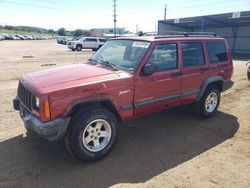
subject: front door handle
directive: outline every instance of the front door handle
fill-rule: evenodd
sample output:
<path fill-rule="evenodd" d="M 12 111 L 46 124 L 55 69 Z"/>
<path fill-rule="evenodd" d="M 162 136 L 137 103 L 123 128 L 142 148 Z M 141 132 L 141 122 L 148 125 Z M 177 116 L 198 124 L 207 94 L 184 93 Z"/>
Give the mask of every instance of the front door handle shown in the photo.
<path fill-rule="evenodd" d="M 174 72 L 176 73 L 172 73 L 171 76 L 171 77 L 175 78 L 180 76 L 183 75 L 179 72 Z"/>
<path fill-rule="evenodd" d="M 200 71 L 208 71 L 208 68 L 200 68 Z"/>

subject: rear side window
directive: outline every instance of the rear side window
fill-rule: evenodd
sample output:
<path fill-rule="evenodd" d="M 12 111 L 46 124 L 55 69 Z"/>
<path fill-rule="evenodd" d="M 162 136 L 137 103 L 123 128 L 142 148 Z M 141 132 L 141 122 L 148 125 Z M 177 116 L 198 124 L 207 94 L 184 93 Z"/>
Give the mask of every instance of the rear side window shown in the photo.
<path fill-rule="evenodd" d="M 108 40 L 104 39 L 99 39 L 100 42 L 106 42 Z"/>
<path fill-rule="evenodd" d="M 157 65 L 158 69 L 158 71 L 165 71 L 178 68 L 177 67 L 177 44 L 161 44 L 157 45 L 151 54 L 147 64 L 151 63 L 155 63 Z"/>
<path fill-rule="evenodd" d="M 97 39 L 93 38 L 87 38 L 86 41 L 93 42 L 97 42 Z"/>
<path fill-rule="evenodd" d="M 224 43 L 225 42 L 207 42 L 206 45 L 208 50 L 209 58 L 210 62 L 214 64 L 214 63 L 218 63 L 227 61 L 228 60 L 227 53 Z"/>
<path fill-rule="evenodd" d="M 185 42 L 181 43 L 182 50 L 183 62 L 184 67 L 189 67 L 201 65 L 205 64 L 204 57 L 204 52 L 203 47 L 201 42 Z"/>

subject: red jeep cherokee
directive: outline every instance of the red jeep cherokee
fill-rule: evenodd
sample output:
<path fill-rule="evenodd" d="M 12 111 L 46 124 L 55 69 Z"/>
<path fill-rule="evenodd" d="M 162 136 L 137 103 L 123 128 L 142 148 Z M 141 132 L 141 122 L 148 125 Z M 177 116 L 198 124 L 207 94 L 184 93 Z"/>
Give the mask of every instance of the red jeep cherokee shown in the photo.
<path fill-rule="evenodd" d="M 232 59 L 225 39 L 211 36 L 173 36 L 159 36 L 157 37 L 116 38 L 108 41 L 91 57 L 86 64 L 77 64 L 50 69 L 24 75 L 20 78 L 17 97 L 13 101 L 15 110 L 19 110 L 27 130 L 35 132 L 48 140 L 52 141 L 64 138 L 67 147 L 77 158 L 87 161 L 92 161 L 100 159 L 109 153 L 117 140 L 117 130 L 118 122 L 135 118 L 171 107 L 193 103 L 194 108 L 196 113 L 205 118 L 213 116 L 217 110 L 220 100 L 220 93 L 233 85 L 231 79 L 233 71 Z"/>

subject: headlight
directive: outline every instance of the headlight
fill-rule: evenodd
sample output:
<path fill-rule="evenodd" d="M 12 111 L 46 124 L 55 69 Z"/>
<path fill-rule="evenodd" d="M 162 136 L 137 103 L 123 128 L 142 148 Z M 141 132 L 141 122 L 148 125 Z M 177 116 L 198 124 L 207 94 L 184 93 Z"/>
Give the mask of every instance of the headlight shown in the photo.
<path fill-rule="evenodd" d="M 36 95 L 35 98 L 35 105 L 38 109 L 40 105 L 40 100 Z"/>

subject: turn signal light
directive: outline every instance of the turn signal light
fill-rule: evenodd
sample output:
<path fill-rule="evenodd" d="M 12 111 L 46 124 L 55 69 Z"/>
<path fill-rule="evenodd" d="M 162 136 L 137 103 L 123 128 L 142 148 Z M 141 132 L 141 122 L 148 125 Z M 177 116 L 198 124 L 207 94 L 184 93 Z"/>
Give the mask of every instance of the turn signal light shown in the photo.
<path fill-rule="evenodd" d="M 46 119 L 50 119 L 50 109 L 49 102 L 47 99 L 44 103 L 44 114 Z"/>

